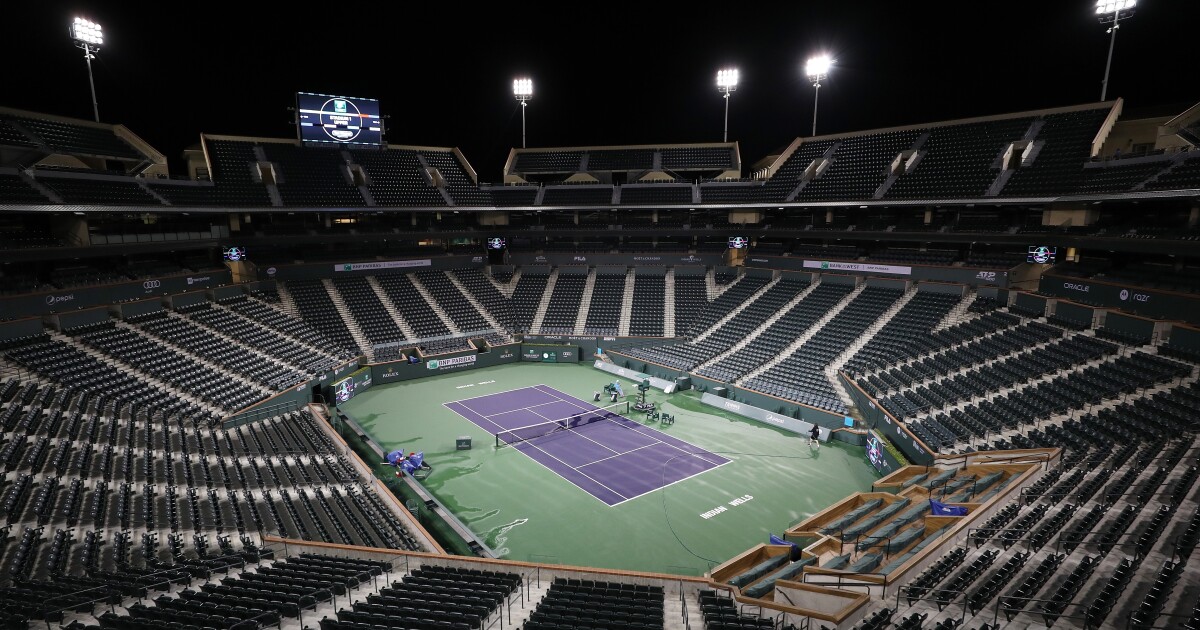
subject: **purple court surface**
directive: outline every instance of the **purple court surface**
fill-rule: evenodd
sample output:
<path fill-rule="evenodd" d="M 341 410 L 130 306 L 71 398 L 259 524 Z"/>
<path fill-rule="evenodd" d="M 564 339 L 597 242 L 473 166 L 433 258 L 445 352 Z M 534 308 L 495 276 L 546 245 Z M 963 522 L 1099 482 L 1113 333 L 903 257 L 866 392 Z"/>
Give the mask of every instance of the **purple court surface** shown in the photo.
<path fill-rule="evenodd" d="M 728 463 L 728 459 L 622 416 L 614 416 L 566 431 L 559 431 L 518 443 L 506 448 L 514 448 L 608 505 L 613 506 Z M 600 408 L 545 385 L 538 385 L 449 403 L 445 406 L 493 435 L 526 426 L 558 420 Z"/>

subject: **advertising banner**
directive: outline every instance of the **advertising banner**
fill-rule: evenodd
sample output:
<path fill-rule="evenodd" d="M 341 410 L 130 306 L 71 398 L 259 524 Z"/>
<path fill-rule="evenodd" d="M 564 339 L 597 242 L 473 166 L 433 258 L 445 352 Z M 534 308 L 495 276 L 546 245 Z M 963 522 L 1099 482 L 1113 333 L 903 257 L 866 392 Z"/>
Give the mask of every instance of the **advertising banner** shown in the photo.
<path fill-rule="evenodd" d="M 1110 283 L 1064 276 L 1045 274 L 1039 280 L 1039 293 L 1060 297 L 1095 306 L 1111 308 L 1148 318 L 1186 321 L 1193 324 L 1200 324 L 1200 296 L 1145 289 L 1129 284 Z"/>
<path fill-rule="evenodd" d="M 231 283 L 231 275 L 228 269 L 200 273 L 138 280 L 122 283 L 90 287 L 82 287 L 51 292 L 16 296 L 0 300 L 0 311 L 7 317 L 37 316 L 137 300 L 211 288 Z"/>
<path fill-rule="evenodd" d="M 857 261 L 822 261 L 790 257 L 751 255 L 745 259 L 744 266 L 784 270 L 802 271 L 806 270 L 821 273 L 843 273 L 859 275 L 886 275 L 910 278 L 914 280 L 923 280 L 958 283 L 974 286 L 993 286 L 1006 287 L 1008 283 L 1008 271 L 1001 269 L 986 269 L 962 267 L 913 265 L 909 266 L 881 264 Z"/>
<path fill-rule="evenodd" d="M 723 264 L 723 254 L 694 254 L 682 253 L 642 254 L 637 253 L 621 254 L 562 254 L 550 253 L 548 254 L 510 254 L 510 261 L 517 265 L 622 265 L 627 266 L 650 265 L 664 265 L 668 266 L 683 265 L 712 266 Z"/>
<path fill-rule="evenodd" d="M 912 267 L 862 262 L 847 262 L 803 260 L 803 267 L 807 269 L 818 269 L 824 271 L 857 272 L 871 274 L 886 274 L 908 276 L 912 274 Z"/>
<path fill-rule="evenodd" d="M 519 358 L 519 346 L 515 344 L 493 346 L 489 352 L 479 353 L 471 351 L 448 357 L 440 355 L 435 359 L 430 359 L 422 363 L 409 363 L 405 361 L 390 362 L 371 365 L 374 383 L 379 385 L 455 372 L 516 362 Z"/>
<path fill-rule="evenodd" d="M 431 257 L 385 261 L 345 261 L 332 264 L 328 263 L 320 263 L 289 265 L 261 265 L 256 268 L 259 280 L 284 280 L 319 279 L 346 276 L 361 276 L 421 270 L 446 270 L 470 268 L 481 268 L 487 264 L 487 255 L 481 254 Z"/>
<path fill-rule="evenodd" d="M 334 272 L 367 271 L 375 271 L 389 269 L 428 267 L 432 265 L 431 259 L 418 259 L 416 260 L 382 261 L 368 262 L 336 264 L 332 267 Z"/>
<path fill-rule="evenodd" d="M 914 436 L 909 430 L 887 413 L 852 381 L 843 374 L 838 374 L 843 385 L 855 403 L 868 427 L 884 435 L 913 463 L 923 465 L 932 464 L 935 454 Z"/>
<path fill-rule="evenodd" d="M 724 398 L 707 392 L 701 395 L 701 402 L 706 405 L 734 413 L 738 415 L 800 435 L 806 435 L 813 428 L 813 423 L 793 418 L 789 416 L 770 412 L 743 402 L 739 402 Z M 822 427 L 820 433 L 820 440 L 825 441 L 829 440 L 830 434 L 828 427 Z"/>

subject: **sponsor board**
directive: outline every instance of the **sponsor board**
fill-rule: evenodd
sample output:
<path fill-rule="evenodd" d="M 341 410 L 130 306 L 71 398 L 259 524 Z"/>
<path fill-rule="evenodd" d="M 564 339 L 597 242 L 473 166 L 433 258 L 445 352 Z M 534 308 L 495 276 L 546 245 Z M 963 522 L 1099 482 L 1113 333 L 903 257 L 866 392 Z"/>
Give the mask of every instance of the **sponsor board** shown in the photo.
<path fill-rule="evenodd" d="M 900 275 L 909 276 L 912 272 L 912 267 L 908 266 L 874 264 L 861 262 L 820 261 L 804 260 L 803 267 L 809 269 L 819 269 L 825 271 L 843 271 Z"/>
<path fill-rule="evenodd" d="M 431 359 L 425 362 L 427 370 L 439 370 L 451 368 L 458 366 L 475 364 L 478 355 L 471 354 L 461 356 L 442 359 Z"/>
<path fill-rule="evenodd" d="M 431 259 L 419 259 L 417 260 L 383 261 L 371 262 L 349 263 L 341 263 L 333 265 L 333 272 L 347 272 L 403 268 L 426 267 L 433 265 Z"/>

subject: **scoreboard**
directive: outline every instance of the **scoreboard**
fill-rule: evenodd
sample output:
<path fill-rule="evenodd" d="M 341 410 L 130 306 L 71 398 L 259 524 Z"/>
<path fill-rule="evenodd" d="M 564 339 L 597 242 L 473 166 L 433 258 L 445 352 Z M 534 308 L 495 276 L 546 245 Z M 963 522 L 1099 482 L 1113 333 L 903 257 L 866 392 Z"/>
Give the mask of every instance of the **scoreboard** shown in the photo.
<path fill-rule="evenodd" d="M 378 145 L 383 143 L 383 128 L 378 101 L 374 99 L 348 97 L 300 92 L 297 96 L 297 119 L 300 141 L 307 142 Z"/>

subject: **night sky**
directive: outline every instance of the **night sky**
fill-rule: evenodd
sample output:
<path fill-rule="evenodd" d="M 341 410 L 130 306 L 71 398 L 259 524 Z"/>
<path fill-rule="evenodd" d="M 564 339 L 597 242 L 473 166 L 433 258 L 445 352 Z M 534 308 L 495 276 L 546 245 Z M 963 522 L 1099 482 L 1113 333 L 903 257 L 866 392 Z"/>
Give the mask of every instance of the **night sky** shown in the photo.
<path fill-rule="evenodd" d="M 940 10 L 952 3 L 850 1 L 735 4 L 723 13 L 713 5 L 620 3 L 470 3 L 477 8 L 445 3 L 81 2 L 50 0 L 12 0 L 0 20 L 0 105 L 90 119 L 91 106 L 83 55 L 67 36 L 70 19 L 78 14 L 102 23 L 107 41 L 94 66 L 101 121 L 124 124 L 167 155 L 178 174 L 180 152 L 202 133 L 294 138 L 290 111 L 296 90 L 377 98 L 387 119 L 389 143 L 460 148 L 485 183 L 498 181 L 509 148 L 521 146 L 520 108 L 510 90 L 517 75 L 531 76 L 535 94 L 527 109 L 529 147 L 720 142 L 724 103 L 714 84 L 718 68 L 738 66 L 742 80 L 730 103 L 730 140 L 739 142 L 745 168 L 810 131 L 814 90 L 802 73 L 806 58 L 827 50 L 838 62 L 821 89 L 819 133 L 835 133 L 1094 102 L 1099 98 L 1109 37 L 1093 15 L 1094 0 L 1045 0 L 1038 2 L 964 2 L 956 13 Z M 1119 31 L 1108 98 L 1125 97 L 1127 110 L 1178 105 L 1177 112 L 1200 100 L 1195 71 L 1198 2 L 1191 0 L 1140 0 L 1136 15 Z"/>

